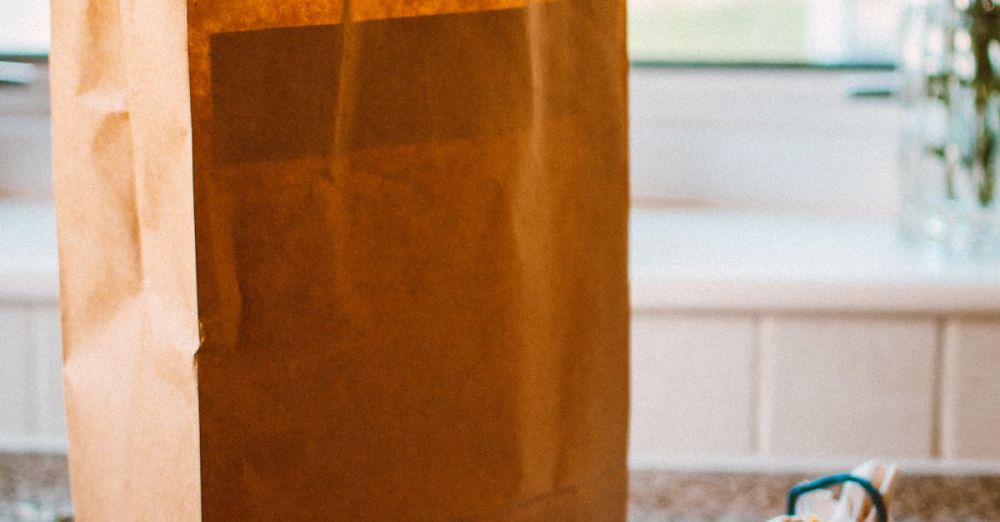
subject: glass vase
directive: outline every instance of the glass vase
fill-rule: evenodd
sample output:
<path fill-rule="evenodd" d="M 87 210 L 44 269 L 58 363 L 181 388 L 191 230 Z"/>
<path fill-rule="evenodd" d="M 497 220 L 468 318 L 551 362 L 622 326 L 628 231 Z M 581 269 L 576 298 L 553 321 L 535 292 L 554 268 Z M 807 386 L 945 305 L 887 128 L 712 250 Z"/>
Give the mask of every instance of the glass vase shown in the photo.
<path fill-rule="evenodd" d="M 1000 169 L 1000 25 L 1000 8 L 990 0 L 912 0 L 904 18 L 900 59 L 902 101 L 904 106 L 903 134 L 900 166 L 902 186 L 902 228 L 907 236 L 937 243 L 956 251 L 989 255 L 1000 254 L 1000 212 L 997 176 Z"/>

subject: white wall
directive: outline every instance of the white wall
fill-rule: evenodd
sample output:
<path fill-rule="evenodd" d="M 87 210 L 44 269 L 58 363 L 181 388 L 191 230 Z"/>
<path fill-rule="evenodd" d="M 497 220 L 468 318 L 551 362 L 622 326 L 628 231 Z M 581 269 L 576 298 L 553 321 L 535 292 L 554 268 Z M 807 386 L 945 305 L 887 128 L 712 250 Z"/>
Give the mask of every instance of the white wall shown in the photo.
<path fill-rule="evenodd" d="M 633 70 L 631 77 L 631 148 L 633 196 L 639 205 L 690 204 L 732 208 L 746 208 L 892 217 L 897 211 L 896 157 L 900 111 L 890 98 L 848 98 L 848 89 L 862 85 L 886 84 L 886 73 L 851 74 L 833 71 L 733 70 L 651 68 Z"/>
<path fill-rule="evenodd" d="M 46 67 L 37 66 L 37 80 L 28 86 L 0 84 L 0 198 L 51 199 L 50 173 L 51 169 L 50 150 L 51 146 L 48 101 L 48 80 Z M 3 0 L 0 0 L 0 13 L 3 13 Z"/>

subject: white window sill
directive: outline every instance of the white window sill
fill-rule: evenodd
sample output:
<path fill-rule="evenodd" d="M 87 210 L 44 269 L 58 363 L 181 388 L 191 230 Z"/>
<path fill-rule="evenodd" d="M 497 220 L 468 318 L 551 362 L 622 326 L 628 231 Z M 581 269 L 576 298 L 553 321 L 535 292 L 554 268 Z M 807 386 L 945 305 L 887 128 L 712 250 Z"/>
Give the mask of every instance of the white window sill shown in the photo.
<path fill-rule="evenodd" d="M 632 213 L 630 262 L 633 309 L 642 310 L 689 311 L 807 310 L 902 313 L 977 313 L 1000 312 L 1000 261 L 949 260 L 908 246 L 898 238 L 894 223 L 888 220 L 722 210 L 660 209 L 636 208 Z M 0 301 L 55 303 L 58 299 L 58 268 L 54 217 L 51 203 L 0 201 Z"/>
<path fill-rule="evenodd" d="M 878 218 L 859 218 L 721 210 L 694 210 L 634 209 L 632 216 L 630 264 L 633 308 L 677 311 L 816 310 L 857 312 L 956 313 L 1000 312 L 1000 261 L 975 261 L 951 259 L 912 247 L 899 238 L 894 221 Z"/>

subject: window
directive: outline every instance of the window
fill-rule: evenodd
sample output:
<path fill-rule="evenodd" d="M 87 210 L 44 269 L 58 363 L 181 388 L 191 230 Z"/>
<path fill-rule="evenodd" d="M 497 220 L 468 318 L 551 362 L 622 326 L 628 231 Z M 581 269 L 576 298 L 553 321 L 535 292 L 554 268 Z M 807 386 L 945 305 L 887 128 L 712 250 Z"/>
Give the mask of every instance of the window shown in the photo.
<path fill-rule="evenodd" d="M 894 61 L 896 31 L 904 6 L 904 0 L 629 0 L 629 39 L 631 59 L 640 62 L 812 64 L 819 65 L 889 64 Z"/>
<path fill-rule="evenodd" d="M 49 24 L 49 0 L 0 0 L 0 55 L 44 55 L 48 53 L 50 37 Z"/>

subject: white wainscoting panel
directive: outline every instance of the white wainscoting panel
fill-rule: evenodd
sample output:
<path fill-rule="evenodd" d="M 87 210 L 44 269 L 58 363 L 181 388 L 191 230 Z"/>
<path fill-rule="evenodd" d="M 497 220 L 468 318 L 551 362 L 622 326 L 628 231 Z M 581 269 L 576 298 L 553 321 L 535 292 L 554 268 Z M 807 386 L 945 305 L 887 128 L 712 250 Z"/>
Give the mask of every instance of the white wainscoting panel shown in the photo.
<path fill-rule="evenodd" d="M 754 321 L 749 318 L 724 318 L 701 316 L 637 314 L 633 319 L 632 344 L 632 452 L 653 456 L 664 456 L 696 454 L 748 454 L 753 451 L 752 432 L 754 408 L 753 401 L 753 354 L 756 331 Z"/>
<path fill-rule="evenodd" d="M 0 303 L 0 436 L 16 436 L 33 432 L 34 427 L 35 407 L 33 392 L 34 388 L 33 355 L 30 348 L 28 316 L 25 309 L 15 306 L 6 306 Z"/>
<path fill-rule="evenodd" d="M 944 343 L 942 416 L 943 420 L 942 449 L 944 458 L 969 459 L 1000 458 L 1000 317 L 995 318 L 961 319 L 948 321 Z"/>
<path fill-rule="evenodd" d="M 820 316 L 816 317 L 778 317 L 766 319 L 762 325 L 761 451 L 767 454 L 798 456 L 881 456 L 923 458 L 933 455 L 936 325 L 934 320 L 855 317 Z"/>

